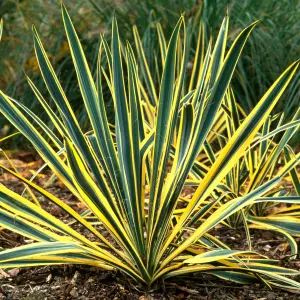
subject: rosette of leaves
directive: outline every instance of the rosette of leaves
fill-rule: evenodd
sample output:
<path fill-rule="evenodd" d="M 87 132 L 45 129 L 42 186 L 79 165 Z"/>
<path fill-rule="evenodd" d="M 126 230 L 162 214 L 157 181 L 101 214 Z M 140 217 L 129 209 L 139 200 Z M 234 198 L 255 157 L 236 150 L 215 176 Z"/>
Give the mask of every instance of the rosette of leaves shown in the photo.
<path fill-rule="evenodd" d="M 224 19 L 215 47 L 210 42 L 205 54 L 204 64 L 195 75 L 195 89 L 186 94 L 184 84 L 186 64 L 186 32 L 184 18 L 180 18 L 165 49 L 165 54 L 162 58 L 163 70 L 158 90 L 146 85 L 140 76 L 135 55 L 129 43 L 121 45 L 118 32 L 117 20 L 113 20 L 111 46 L 102 36 L 97 63 L 97 76 L 93 79 L 77 34 L 66 9 L 62 5 L 62 15 L 82 99 L 88 114 L 91 130 L 85 133 L 81 129 L 62 87 L 53 69 L 37 32 L 33 29 L 35 51 L 43 79 L 59 113 L 54 112 L 30 79 L 29 84 L 53 124 L 53 129 L 49 127 L 25 106 L 1 92 L 0 97 L 0 111 L 32 144 L 47 165 L 86 209 L 85 213 L 80 214 L 63 201 L 40 186 L 7 168 L 3 168 L 27 184 L 31 191 L 35 191 L 65 211 L 72 220 L 68 224 L 51 215 L 40 203 L 26 198 L 0 185 L 0 222 L 1 226 L 30 238 L 33 243 L 0 252 L 0 267 L 5 268 L 61 264 L 84 264 L 111 270 L 117 269 L 148 287 L 158 280 L 189 273 L 204 272 L 243 284 L 261 282 L 266 285 L 299 290 L 300 284 L 287 276 L 298 275 L 298 271 L 277 266 L 276 262 L 250 249 L 232 249 L 210 233 L 213 228 L 237 212 L 256 204 L 277 200 L 272 197 L 261 197 L 297 166 L 299 155 L 293 156 L 275 176 L 256 185 L 250 190 L 219 205 L 211 201 L 215 191 L 239 160 L 246 155 L 252 143 L 257 141 L 257 135 L 296 71 L 298 61 L 288 67 L 265 94 L 252 111 L 241 121 L 200 181 L 191 199 L 183 200 L 181 196 L 185 185 L 192 178 L 195 162 L 220 115 L 220 110 L 226 110 L 226 94 L 237 63 L 247 39 L 256 24 L 252 24 L 241 31 L 226 54 L 225 49 L 228 27 L 228 16 Z M 115 112 L 114 124 L 110 124 L 107 119 L 102 88 L 104 82 L 108 85 Z M 101 67 L 104 57 L 108 64 L 108 72 Z M 280 201 L 292 201 L 281 197 Z"/>

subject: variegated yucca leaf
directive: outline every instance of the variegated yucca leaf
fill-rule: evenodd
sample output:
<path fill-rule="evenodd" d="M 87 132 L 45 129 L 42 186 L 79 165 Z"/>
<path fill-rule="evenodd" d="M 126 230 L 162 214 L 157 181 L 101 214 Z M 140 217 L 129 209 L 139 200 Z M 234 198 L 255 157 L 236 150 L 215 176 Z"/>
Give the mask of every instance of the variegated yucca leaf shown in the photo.
<path fill-rule="evenodd" d="M 0 22 L 0 41 L 1 41 L 3 30 L 3 19 L 1 19 Z"/>
<path fill-rule="evenodd" d="M 297 110 L 291 122 L 281 125 L 285 115 L 269 117 L 257 135 L 256 140 L 249 148 L 248 155 L 243 156 L 225 178 L 222 184 L 222 190 L 225 185 L 228 195 L 222 200 L 230 200 L 234 196 L 243 194 L 243 192 L 251 189 L 251 184 L 248 183 L 256 177 L 260 178 L 260 182 L 272 177 L 280 165 L 280 161 L 283 157 L 283 152 L 286 158 L 289 153 L 294 153 L 287 143 L 297 131 L 299 127 L 300 110 Z M 193 181 L 197 186 L 208 169 L 214 162 L 219 153 L 214 153 L 215 149 L 220 149 L 227 143 L 228 137 L 232 136 L 241 123 L 240 113 L 244 118 L 245 114 L 237 104 L 232 89 L 228 89 L 218 117 L 215 120 L 214 126 L 207 138 L 207 141 L 203 144 L 202 153 L 200 153 L 200 161 L 195 163 L 203 162 L 200 169 L 194 165 L 193 172 L 199 180 Z M 203 38 L 205 34 L 203 23 L 200 23 L 196 52 L 194 56 L 197 63 L 193 63 L 192 74 L 189 79 L 189 87 L 187 91 L 188 95 L 194 93 L 192 86 L 197 68 L 197 64 L 205 68 L 207 62 L 203 53 L 205 46 Z M 256 215 L 263 216 L 274 204 L 267 202 L 255 206 L 246 212 Z M 232 227 L 238 227 L 243 223 L 242 212 L 232 215 L 226 222 Z M 295 167 L 286 177 L 287 181 L 291 177 L 296 192 L 299 196 L 299 181 Z M 282 186 L 280 181 L 276 190 L 273 190 L 271 195 L 277 192 L 287 195 L 294 192 Z M 282 131 L 286 131 L 284 136 L 278 146 L 271 140 Z M 161 28 L 159 31 L 159 41 L 164 40 Z M 271 153 L 272 157 L 266 165 L 265 162 Z M 277 150 L 272 153 L 271 152 L 276 145 Z M 270 131 L 271 126 L 277 129 Z M 196 213 L 194 220 L 198 219 Z M 219 146 L 214 145 L 218 141 Z M 162 27 L 158 23 L 158 28 Z M 213 143 L 214 147 L 210 147 Z M 298 224 L 300 220 L 297 220 Z"/>
<path fill-rule="evenodd" d="M 36 242 L 0 252 L 0 268 L 6 268 L 69 263 L 90 265 L 110 269 L 117 269 L 147 286 L 160 279 L 195 272 L 203 272 L 244 284 L 257 282 L 299 290 L 300 283 L 286 277 L 297 275 L 297 271 L 276 266 L 276 262 L 256 252 L 252 248 L 241 250 L 232 249 L 209 232 L 218 224 L 230 225 L 232 218 L 242 218 L 249 237 L 251 227 L 265 227 L 282 235 L 289 241 L 293 253 L 298 252 L 293 235 L 298 235 L 299 205 L 263 217 L 256 213 L 259 206 L 271 202 L 298 203 L 299 197 L 290 195 L 278 186 L 283 178 L 291 177 L 297 191 L 299 187 L 296 168 L 299 158 L 286 144 L 299 126 L 298 112 L 291 123 L 278 125 L 274 131 L 270 124 L 277 118 L 269 116 L 297 69 L 297 62 L 288 67 L 266 93 L 249 115 L 245 115 L 236 102 L 230 83 L 243 48 L 256 23 L 251 24 L 240 33 L 226 53 L 229 18 L 225 17 L 215 44 L 205 42 L 202 22 L 199 30 L 195 61 L 190 75 L 187 74 L 188 37 L 184 16 L 180 18 L 169 41 L 164 36 L 161 25 L 156 24 L 161 53 L 156 58 L 157 66 L 161 65 L 160 86 L 156 86 L 147 60 L 138 31 L 134 28 L 136 55 L 129 42 L 125 44 L 120 40 L 116 18 L 112 23 L 111 46 L 101 35 L 96 74 L 92 73 L 67 9 L 62 4 L 62 16 L 81 95 L 91 129 L 84 134 L 34 27 L 33 34 L 36 57 L 46 86 L 59 114 L 55 113 L 46 99 L 28 77 L 28 83 L 54 126 L 50 127 L 23 105 L 1 92 L 0 97 L 0 108 L 3 115 L 30 141 L 45 163 L 86 209 L 81 215 L 56 196 L 11 169 L 1 166 L 6 171 L 18 178 L 31 189 L 69 214 L 70 222 L 66 224 L 48 213 L 46 209 L 1 185 L 0 190 L 0 226 L 23 235 Z M 110 125 L 106 112 L 105 101 L 113 102 L 116 120 Z M 186 199 L 182 193 L 189 184 L 197 187 L 191 199 Z M 279 158 L 285 163 L 279 171 L 273 167 Z M 284 132 L 281 140 L 276 144 L 272 138 L 279 132 Z M 85 231 L 75 231 L 74 223 L 81 224 Z M 103 84 L 109 88 L 109 94 L 103 92 Z"/>

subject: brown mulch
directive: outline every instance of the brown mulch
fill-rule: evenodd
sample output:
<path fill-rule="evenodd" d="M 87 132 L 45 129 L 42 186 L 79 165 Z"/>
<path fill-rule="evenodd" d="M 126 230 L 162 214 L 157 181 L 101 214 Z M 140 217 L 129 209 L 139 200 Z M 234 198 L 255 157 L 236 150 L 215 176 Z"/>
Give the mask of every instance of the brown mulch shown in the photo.
<path fill-rule="evenodd" d="M 175 299 L 225 300 L 229 299 L 246 300 L 263 300 L 300 299 L 300 291 L 287 292 L 275 289 L 271 290 L 261 286 L 242 286 L 208 275 L 201 274 L 175 278 L 162 282 L 156 283 L 152 290 L 145 293 L 145 289 L 118 272 L 110 272 L 87 266 L 66 266 L 42 267 L 34 267 L 23 269 L 3 270 L 0 274 L 0 300 L 24 299 L 29 300 L 64 299 L 137 299 L 141 300 L 160 299 Z M 254 249 L 272 258 L 279 259 L 282 265 L 300 270 L 300 260 L 288 260 L 289 254 L 289 249 L 285 241 L 274 233 L 259 231 L 250 231 L 254 234 L 252 242 Z M 244 230 L 233 230 L 220 226 L 212 232 L 228 245 L 232 245 L 236 249 L 247 249 L 247 242 Z M 32 153 L 18 153 L 13 155 L 13 163 L 27 179 L 43 164 Z M 79 212 L 83 209 L 62 184 L 56 181 L 47 188 L 52 193 L 58 196 Z M 24 238 L 3 229 L 0 233 L 0 247 L 7 248 L 15 247 L 24 243 Z M 18 193 L 24 189 L 24 185 L 8 174 L 0 174 L 0 182 Z M 50 203 L 43 203 L 47 205 L 47 210 L 57 217 L 64 219 L 68 217 L 60 209 Z M 42 175 L 37 178 L 36 183 L 45 184 L 49 179 L 49 171 L 45 170 Z M 42 203 L 47 200 L 40 199 Z M 2 165 L 5 160 L 1 159 Z"/>
<path fill-rule="evenodd" d="M 165 299 L 174 300 L 178 299 L 223 300 L 231 299 L 244 300 L 272 300 L 289 299 L 291 300 L 300 299 L 300 294 L 292 293 L 276 290 L 270 290 L 257 286 L 240 286 L 209 276 L 202 275 L 194 278 L 179 278 L 168 281 L 158 283 L 153 289 L 147 293 L 143 292 L 141 287 L 119 273 L 104 271 L 92 267 L 70 266 L 64 266 L 62 267 L 39 267 L 24 269 L 19 272 L 16 276 L 1 280 L 0 299 L 22 299 L 27 300 L 58 299 L 62 300 L 69 299 L 133 299 L 145 300 L 156 299 Z"/>

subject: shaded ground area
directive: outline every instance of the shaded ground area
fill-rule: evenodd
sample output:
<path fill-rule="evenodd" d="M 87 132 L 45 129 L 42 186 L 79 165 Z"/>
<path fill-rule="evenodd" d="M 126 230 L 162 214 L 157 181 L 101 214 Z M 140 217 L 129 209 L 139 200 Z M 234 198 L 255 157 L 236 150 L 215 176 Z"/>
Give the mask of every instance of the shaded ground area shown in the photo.
<path fill-rule="evenodd" d="M 1 291 L 2 295 L 0 299 L 24 299 L 28 300 L 57 299 L 111 299 L 115 300 L 120 299 L 137 299 L 141 300 L 160 299 L 190 299 L 211 300 L 215 299 L 262 300 L 273 300 L 288 299 L 293 300 L 300 299 L 300 294 L 291 293 L 274 290 L 271 291 L 258 286 L 240 286 L 209 276 L 201 276 L 192 278 L 179 278 L 164 282 L 160 282 L 159 286 L 153 287 L 156 289 L 146 294 L 134 283 L 127 280 L 122 274 L 98 270 L 91 267 L 66 266 L 62 267 L 41 267 L 22 270 L 16 277 L 1 280 Z"/>
<path fill-rule="evenodd" d="M 143 291 L 143 287 L 139 286 L 120 273 L 105 271 L 91 267 L 65 265 L 67 266 L 43 267 L 35 267 L 24 269 L 15 269 L 8 271 L 0 271 L 0 300 L 24 299 L 28 300 L 59 299 L 137 299 L 141 300 L 160 299 L 190 299 L 211 300 L 215 299 L 260 300 L 300 299 L 300 292 L 295 291 L 291 292 L 276 290 L 271 291 L 261 286 L 242 286 L 205 274 L 187 276 L 183 278 L 176 278 L 163 282 L 158 282 L 148 294 Z M 272 258 L 280 259 L 281 265 L 300 270 L 300 263 L 299 258 L 292 260 L 288 259 L 290 254 L 288 244 L 279 236 L 271 232 L 251 230 L 252 244 L 255 250 Z M 82 211 L 84 209 L 62 184 L 56 180 L 49 180 L 51 173 L 45 169 L 35 181 L 43 185 L 49 185 L 47 189 L 78 211 Z M 247 241 L 244 230 L 232 230 L 224 226 L 219 226 L 211 233 L 217 236 L 224 242 L 235 249 L 248 249 Z M 12 157 L 12 163 L 24 177 L 29 178 L 42 165 L 42 161 L 37 161 L 35 156 L 29 153 L 25 154 L 18 154 Z M 11 248 L 29 242 L 19 235 L 5 230 L 0 230 L 0 247 Z M 0 174 L 1 183 L 19 193 L 24 189 L 24 185 L 9 174 Z M 68 216 L 57 207 L 51 204 L 44 199 L 39 199 L 42 205 L 55 216 L 68 222 Z M 1 159 L 0 164 L 8 164 L 5 160 Z M 184 193 L 193 193 L 188 190 Z M 77 230 L 82 230 L 79 226 Z"/>

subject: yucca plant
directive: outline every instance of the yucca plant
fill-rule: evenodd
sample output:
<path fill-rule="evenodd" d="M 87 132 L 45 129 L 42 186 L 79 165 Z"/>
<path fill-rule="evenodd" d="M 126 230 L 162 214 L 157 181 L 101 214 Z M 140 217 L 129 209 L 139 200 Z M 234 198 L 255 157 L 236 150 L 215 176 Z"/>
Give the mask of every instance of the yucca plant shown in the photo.
<path fill-rule="evenodd" d="M 0 41 L 1 41 L 3 29 L 3 21 L 1 18 L 0 23 Z"/>
<path fill-rule="evenodd" d="M 281 117 L 275 129 L 270 131 L 270 124 L 279 118 L 276 114 L 273 118 L 269 116 L 263 126 L 262 131 L 256 134 L 256 139 L 245 154 L 241 157 L 216 188 L 216 193 L 213 201 L 217 207 L 233 199 L 244 196 L 262 184 L 271 180 L 276 177 L 279 171 L 291 158 L 296 156 L 293 150 L 287 143 L 296 131 L 300 123 L 300 112 L 299 108 L 290 124 L 281 124 L 283 118 Z M 294 200 L 299 199 L 299 180 L 297 166 L 285 175 L 281 181 L 274 185 L 272 189 L 261 194 L 261 197 L 267 197 L 275 202 L 267 202 L 251 205 L 230 216 L 223 224 L 236 228 L 246 226 L 247 235 L 250 228 L 275 231 L 277 234 L 282 235 L 286 238 L 290 245 L 292 253 L 296 255 L 298 252 L 297 242 L 292 236 L 299 237 L 300 233 L 299 228 L 299 205 L 295 204 L 288 208 L 289 204 L 281 206 L 280 198 L 284 201 L 290 198 L 292 204 Z M 194 168 L 194 180 L 189 183 L 195 185 L 200 184 L 201 180 L 212 166 L 219 154 L 207 140 L 206 144 L 196 165 L 202 168 Z M 227 102 L 232 95 L 226 94 L 224 101 L 230 108 L 225 116 L 226 126 L 218 140 L 217 149 L 228 142 L 228 138 L 235 132 L 236 125 L 240 123 L 236 108 L 232 109 L 234 102 Z M 273 141 L 274 136 L 283 131 L 285 132 L 277 144 Z M 205 204 L 200 208 L 205 211 Z"/>
<path fill-rule="evenodd" d="M 117 21 L 113 19 L 111 47 L 101 35 L 96 78 L 92 76 L 80 43 L 66 8 L 62 5 L 62 15 L 81 94 L 92 130 L 83 133 L 48 58 L 35 28 L 33 34 L 36 55 L 42 75 L 48 90 L 60 114 L 55 114 L 29 77 L 29 84 L 54 125 L 54 131 L 23 105 L 1 92 L 0 97 L 0 109 L 5 116 L 32 144 L 45 162 L 70 191 L 87 209 L 82 215 L 61 200 L 33 182 L 2 166 L 3 169 L 17 177 L 38 193 L 64 210 L 73 220 L 66 224 L 53 216 L 38 203 L 33 202 L 1 185 L 0 190 L 0 222 L 1 226 L 30 238 L 33 243 L 0 252 L 0 267 L 5 268 L 61 264 L 84 264 L 109 269 L 117 269 L 149 288 L 155 281 L 189 273 L 204 272 L 240 283 L 253 283 L 259 281 L 266 285 L 299 290 L 299 283 L 287 277 L 297 275 L 298 271 L 277 266 L 277 262 L 251 250 L 232 249 L 210 234 L 210 230 L 237 212 L 257 203 L 274 202 L 298 202 L 300 197 L 260 197 L 273 188 L 285 175 L 293 170 L 299 161 L 299 154 L 291 157 L 275 176 L 256 185 L 250 190 L 220 205 L 214 203 L 215 191 L 238 161 L 248 154 L 249 149 L 257 140 L 257 135 L 296 71 L 298 62 L 288 67 L 262 98 L 252 112 L 240 122 L 200 181 L 195 192 L 190 200 L 182 199 L 183 186 L 193 180 L 195 163 L 220 115 L 220 110 L 226 110 L 226 96 L 233 73 L 247 39 L 256 24 L 251 24 L 240 33 L 225 56 L 225 49 L 228 26 L 228 16 L 224 19 L 214 50 L 210 42 L 205 55 L 205 63 L 196 75 L 195 89 L 187 94 L 183 92 L 186 63 L 186 39 L 184 17 L 179 19 L 162 58 L 163 70 L 158 91 L 146 85 L 139 74 L 137 61 L 130 44 L 121 45 L 118 32 Z M 115 123 L 110 125 L 107 118 L 102 87 L 104 82 L 108 85 L 115 110 Z M 81 224 L 85 231 L 76 231 L 75 223 Z M 108 64 L 108 71 L 101 67 L 104 59 Z M 38 128 L 31 123 L 34 119 Z"/>
<path fill-rule="evenodd" d="M 230 192 L 236 195 L 247 193 L 255 188 L 259 185 L 275 176 L 280 167 L 296 155 L 291 147 L 289 147 L 288 142 L 296 132 L 299 125 L 300 109 L 298 109 L 291 122 L 282 126 L 283 114 L 280 118 L 275 130 L 270 131 L 270 128 L 278 117 L 276 114 L 272 119 L 270 115 L 261 129 L 263 130 L 257 135 L 258 139 L 263 140 L 258 146 L 253 145 L 248 153 L 230 173 L 226 179 L 226 183 L 230 186 Z M 272 190 L 267 192 L 265 196 L 271 197 L 284 196 L 290 196 L 299 195 L 299 181 L 296 166 L 284 179 L 284 181 L 278 183 Z M 268 220 L 274 210 L 274 203 L 262 203 L 253 206 L 247 209 L 249 220 L 253 217 L 259 217 L 261 224 L 265 220 L 267 224 L 263 224 L 262 228 L 268 225 Z M 278 218 L 274 225 L 278 225 L 287 231 L 299 235 L 299 231 L 294 231 L 293 227 L 297 228 L 296 224 L 299 224 L 299 220 L 291 219 L 287 214 L 286 218 L 281 219 L 281 225 Z M 270 139 L 265 139 L 275 133 L 279 133 L 282 129 L 284 132 L 278 143 L 273 141 L 274 136 Z M 286 183 L 287 181 L 291 183 L 288 187 Z M 240 180 L 238 178 L 240 173 Z"/>
<path fill-rule="evenodd" d="M 239 162 L 232 168 L 216 189 L 217 195 L 223 194 L 223 198 L 216 197 L 216 203 L 230 200 L 244 195 L 262 183 L 274 177 L 287 153 L 291 156 L 295 156 L 293 150 L 288 146 L 288 142 L 297 131 L 299 124 L 300 110 L 298 109 L 293 117 L 291 122 L 284 124 L 284 113 L 268 117 L 261 128 L 257 133 L 255 139 L 246 153 L 241 157 Z M 190 180 L 185 181 L 185 185 L 191 185 L 198 186 L 213 165 L 220 151 L 239 127 L 247 114 L 237 102 L 232 88 L 228 88 L 228 92 L 224 95 L 224 100 L 218 112 L 210 131 L 198 155 L 190 174 Z M 191 67 L 186 66 L 186 75 L 184 79 L 183 90 L 184 98 L 181 103 L 189 102 L 198 86 L 202 85 L 202 97 L 208 97 L 210 91 L 209 86 L 202 83 L 212 81 L 216 75 L 209 72 L 203 73 L 209 66 L 209 61 L 205 55 L 206 43 L 206 34 L 205 23 L 201 17 L 199 22 L 189 22 L 186 32 L 187 38 L 187 58 Z M 155 123 L 154 116 L 151 112 L 155 109 L 158 97 L 155 87 L 155 82 L 160 80 L 159 75 L 164 65 L 167 43 L 161 24 L 157 22 L 156 27 L 159 44 L 159 51 L 154 54 L 156 72 L 151 72 L 151 67 L 146 57 L 142 41 L 136 27 L 133 28 L 135 41 L 143 82 L 149 93 L 142 93 L 146 103 L 148 120 L 151 127 Z M 246 214 L 240 211 L 230 216 L 225 223 L 234 228 L 245 225 L 245 220 L 249 223 L 255 222 L 252 217 L 269 217 L 258 219 L 262 226 L 254 225 L 258 228 L 264 229 L 269 224 L 264 224 L 272 214 L 272 209 L 277 203 L 267 202 L 249 207 Z M 294 183 L 294 189 L 287 188 L 280 182 L 271 190 L 261 196 L 290 196 L 299 195 L 299 182 L 295 167 L 285 178 Z M 281 221 L 279 232 L 286 235 L 292 242 L 291 248 L 297 250 L 294 246 L 296 242 L 289 236 L 289 232 L 295 235 L 300 235 L 300 230 L 295 231 L 292 224 L 299 224 L 300 220 L 295 218 L 291 220 L 288 214 Z M 225 57 L 225 52 L 214 53 L 214 57 L 218 57 L 222 62 Z M 190 46 L 193 36 L 197 36 L 195 52 Z M 227 33 L 227 20 L 225 18 L 220 30 Z M 226 38 L 220 34 L 216 44 L 221 44 L 225 42 Z M 285 132 L 278 144 L 273 140 L 281 132 Z M 197 213 L 193 220 L 197 220 Z"/>

